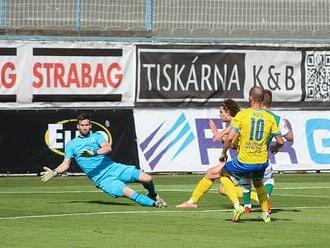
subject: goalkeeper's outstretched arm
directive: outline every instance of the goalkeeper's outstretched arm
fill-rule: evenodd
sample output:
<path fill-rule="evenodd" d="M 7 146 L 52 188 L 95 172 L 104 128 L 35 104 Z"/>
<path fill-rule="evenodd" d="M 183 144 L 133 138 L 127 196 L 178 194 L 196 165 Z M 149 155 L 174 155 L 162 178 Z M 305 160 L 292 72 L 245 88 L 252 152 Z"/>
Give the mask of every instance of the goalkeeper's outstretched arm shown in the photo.
<path fill-rule="evenodd" d="M 49 169 L 51 168 L 46 167 L 42 168 L 45 170 L 42 172 L 41 173 L 41 178 L 42 182 L 46 182 L 57 175 L 57 174 L 61 174 L 68 170 L 69 167 L 71 163 L 71 160 L 65 158 L 61 164 L 57 166 L 54 170 Z"/>

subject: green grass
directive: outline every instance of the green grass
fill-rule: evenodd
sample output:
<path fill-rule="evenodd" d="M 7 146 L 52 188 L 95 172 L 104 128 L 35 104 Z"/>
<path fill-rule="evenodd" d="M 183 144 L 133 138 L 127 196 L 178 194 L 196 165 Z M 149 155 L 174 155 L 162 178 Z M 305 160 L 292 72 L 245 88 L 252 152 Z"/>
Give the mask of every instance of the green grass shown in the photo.
<path fill-rule="evenodd" d="M 99 191 L 93 187 L 86 177 L 58 177 L 43 185 L 37 177 L 0 177 L 0 247 L 218 247 L 329 247 L 330 241 L 330 174 L 320 174 L 293 174 L 275 175 L 276 184 L 272 199 L 274 210 L 272 223 L 261 223 L 258 218 L 260 214 L 257 206 L 252 214 L 243 217 L 240 223 L 231 223 L 231 207 L 227 199 L 217 193 L 217 182 L 208 194 L 200 201 L 198 209 L 178 209 L 174 206 L 189 198 L 191 191 L 202 175 L 162 175 L 154 176 L 156 186 L 161 196 L 169 202 L 169 207 L 164 209 L 158 209 L 139 206 L 129 200 L 121 198 L 114 199 Z M 132 188 L 143 191 L 141 186 L 133 183 Z"/>

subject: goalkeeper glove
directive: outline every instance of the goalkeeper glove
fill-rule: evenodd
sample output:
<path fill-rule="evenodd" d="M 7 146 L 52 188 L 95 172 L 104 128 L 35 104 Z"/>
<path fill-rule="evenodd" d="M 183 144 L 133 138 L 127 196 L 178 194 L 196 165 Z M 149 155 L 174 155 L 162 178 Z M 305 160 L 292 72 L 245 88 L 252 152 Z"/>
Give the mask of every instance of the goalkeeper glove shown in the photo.
<path fill-rule="evenodd" d="M 97 155 L 97 151 L 86 150 L 84 151 L 79 155 L 82 157 L 92 157 Z"/>
<path fill-rule="evenodd" d="M 43 167 L 44 171 L 42 172 L 41 173 L 41 179 L 44 184 L 46 182 L 57 175 L 57 171 L 54 169 L 55 170 L 51 170 L 51 169 L 47 167 Z"/>

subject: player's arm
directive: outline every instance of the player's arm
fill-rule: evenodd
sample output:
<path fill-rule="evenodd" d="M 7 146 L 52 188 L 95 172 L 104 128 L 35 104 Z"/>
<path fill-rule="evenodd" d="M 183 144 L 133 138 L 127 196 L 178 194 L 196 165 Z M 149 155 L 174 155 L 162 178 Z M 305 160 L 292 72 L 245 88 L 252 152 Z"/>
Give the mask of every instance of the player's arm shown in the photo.
<path fill-rule="evenodd" d="M 269 151 L 274 154 L 276 154 L 283 145 L 284 144 L 284 140 L 282 136 L 281 129 L 276 123 L 275 120 L 272 123 L 271 130 L 271 134 L 269 135 L 275 137 L 276 141 L 276 143 L 270 146 L 269 147 Z"/>
<path fill-rule="evenodd" d="M 107 154 L 111 152 L 112 150 L 111 146 L 109 142 L 105 141 L 106 142 L 102 142 L 100 146 L 101 146 L 100 149 L 99 149 L 95 152 L 99 155 Z"/>
<path fill-rule="evenodd" d="M 219 131 L 214 135 L 213 133 L 213 140 L 222 142 L 223 144 L 224 142 L 227 138 L 228 133 L 229 135 L 230 128 L 228 127 L 224 129 L 219 132 Z"/>
<path fill-rule="evenodd" d="M 44 171 L 42 172 L 41 173 L 41 178 L 42 182 L 46 182 L 57 175 L 57 174 L 61 174 L 68 170 L 69 167 L 71 163 L 71 160 L 66 158 L 65 158 L 61 164 L 57 166 L 54 170 L 51 170 L 51 169 L 47 167 L 43 167 Z"/>
<path fill-rule="evenodd" d="M 100 148 L 96 150 L 84 150 L 80 155 L 80 156 L 85 157 L 91 157 L 99 155 L 103 155 L 111 152 L 112 150 L 110 143 L 106 141 L 102 141 L 100 145 Z"/>
<path fill-rule="evenodd" d="M 270 146 L 269 148 L 270 152 L 273 152 L 271 153 L 276 154 L 283 145 L 284 144 L 284 140 L 281 135 L 277 135 L 275 136 L 276 142 L 275 144 Z"/>
<path fill-rule="evenodd" d="M 220 131 L 218 131 L 218 127 L 217 129 L 215 122 L 214 124 L 214 121 L 210 120 L 209 122 L 209 126 L 212 132 L 213 136 L 213 140 L 216 141 L 224 142 L 225 138 L 225 137 L 229 132 L 229 127 L 226 128 Z"/>
<path fill-rule="evenodd" d="M 284 119 L 283 122 L 284 120 L 285 126 L 286 126 L 288 130 L 286 134 L 283 135 L 283 136 L 286 140 L 290 142 L 290 141 L 294 141 L 292 140 L 294 139 L 292 130 L 291 130 L 287 127 L 289 126 L 288 124 L 288 120 Z"/>
<path fill-rule="evenodd" d="M 231 128 L 224 143 L 222 152 L 219 159 L 220 162 L 225 162 L 227 159 L 227 153 L 228 149 L 232 146 L 234 140 L 237 135 L 238 134 L 239 134 L 237 130 L 233 128 Z"/>
<path fill-rule="evenodd" d="M 239 133 L 237 132 L 232 142 L 231 147 L 233 149 L 237 150 L 238 148 L 239 137 Z"/>

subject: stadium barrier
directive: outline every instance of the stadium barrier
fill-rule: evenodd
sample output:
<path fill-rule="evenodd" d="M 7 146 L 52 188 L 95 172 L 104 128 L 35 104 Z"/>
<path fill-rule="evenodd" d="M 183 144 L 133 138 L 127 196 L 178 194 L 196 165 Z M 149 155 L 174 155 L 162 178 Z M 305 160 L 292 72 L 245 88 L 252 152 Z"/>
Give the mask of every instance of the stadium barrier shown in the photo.
<path fill-rule="evenodd" d="M 81 109 L 93 112 L 97 122 L 114 135 L 114 151 L 122 151 L 121 155 L 112 154 L 115 160 L 139 165 L 147 172 L 196 172 L 203 171 L 216 162 L 221 144 L 212 142 L 207 125 L 209 118 L 214 119 L 220 128 L 224 128 L 217 116 L 217 107 L 226 98 L 234 98 L 243 105 L 247 105 L 247 92 L 251 86 L 260 85 L 274 91 L 274 103 L 277 107 L 278 113 L 290 121 L 295 137 L 295 142 L 286 144 L 280 155 L 270 159 L 277 170 L 329 170 L 329 125 L 330 117 L 327 110 L 329 103 L 329 47 L 313 46 L 236 45 L 214 45 L 154 44 L 95 42 L 2 42 L 0 48 L 1 74 L 0 101 L 1 127 L 0 158 L 3 164 L 0 173 L 36 173 L 45 165 L 55 166 L 63 157 L 63 151 L 58 152 L 75 134 L 72 120 Z M 71 120 L 71 130 L 64 130 L 63 125 Z M 13 140 L 20 140 L 19 148 L 13 146 Z M 122 139 L 128 147 L 118 148 L 123 145 Z M 128 136 L 120 138 L 121 132 Z M 302 111 L 307 108 L 313 111 Z M 127 135 L 126 129 L 131 130 Z"/>

